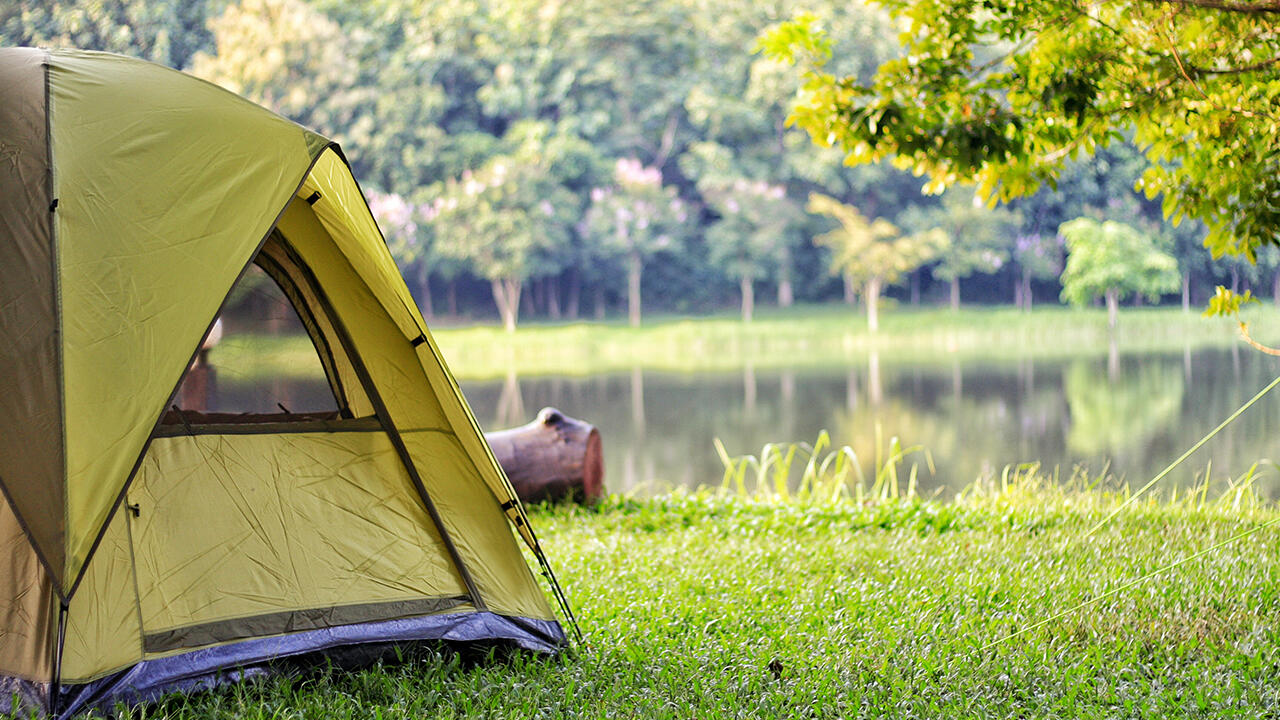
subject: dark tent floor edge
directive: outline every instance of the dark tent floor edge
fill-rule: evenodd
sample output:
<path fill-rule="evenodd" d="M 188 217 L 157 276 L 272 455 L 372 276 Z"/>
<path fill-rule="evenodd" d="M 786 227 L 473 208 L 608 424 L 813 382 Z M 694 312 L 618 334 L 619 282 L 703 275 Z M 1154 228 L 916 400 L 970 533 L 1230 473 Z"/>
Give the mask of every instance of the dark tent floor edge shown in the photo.
<path fill-rule="evenodd" d="M 449 643 L 503 643 L 534 652 L 554 654 L 566 646 L 566 637 L 559 622 L 499 615 L 488 611 L 426 616 L 338 626 L 278 636 L 256 638 L 144 661 L 123 671 L 87 684 L 61 686 L 55 716 L 64 719 L 91 710 L 109 710 L 117 703 L 132 704 L 152 701 L 172 692 L 212 688 L 248 677 L 273 674 L 279 661 L 304 658 L 318 662 L 346 650 L 363 648 L 371 651 L 363 665 L 379 656 L 374 650 L 408 646 L 418 641 L 441 641 Z M 0 688 L 47 698 L 47 687 L 10 678 L 0 678 Z"/>

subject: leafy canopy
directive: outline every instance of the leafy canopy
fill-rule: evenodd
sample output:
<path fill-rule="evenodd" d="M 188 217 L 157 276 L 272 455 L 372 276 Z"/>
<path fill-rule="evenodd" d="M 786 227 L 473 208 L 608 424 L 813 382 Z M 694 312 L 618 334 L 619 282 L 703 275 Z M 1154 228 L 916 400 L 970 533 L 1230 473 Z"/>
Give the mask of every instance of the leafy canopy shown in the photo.
<path fill-rule="evenodd" d="M 1162 294 L 1175 291 L 1180 285 L 1176 259 L 1161 250 L 1149 236 L 1128 225 L 1112 221 L 1101 222 L 1082 217 L 1064 224 L 1059 231 L 1065 239 L 1069 254 L 1061 279 L 1063 287 L 1062 298 L 1073 305 L 1082 306 L 1111 290 L 1119 300 L 1137 292 L 1154 300 Z"/>
<path fill-rule="evenodd" d="M 903 214 L 902 222 L 909 227 L 923 229 L 938 228 L 950 239 L 939 256 L 933 276 L 948 281 L 968 277 L 977 273 L 990 274 L 996 272 L 1008 262 L 1014 237 L 1022 221 L 1019 215 L 1003 208 L 988 208 L 981 204 L 975 204 L 970 194 L 953 191 L 946 194 L 942 205 L 926 209 L 912 209 Z"/>
<path fill-rule="evenodd" d="M 828 216 L 840 223 L 838 228 L 814 238 L 815 244 L 829 248 L 832 254 L 831 265 L 833 272 L 847 275 L 851 281 L 860 284 L 876 277 L 889 284 L 933 258 L 946 244 L 946 237 L 936 230 L 904 236 L 899 228 L 882 218 L 868 220 L 857 208 L 820 193 L 812 193 L 807 208 L 809 212 Z"/>
<path fill-rule="evenodd" d="M 446 181 L 425 215 L 434 232 L 439 251 L 443 256 L 468 262 L 477 274 L 489 280 L 505 278 L 522 280 L 548 270 L 556 247 L 568 243 L 573 220 L 580 212 L 578 199 L 557 180 L 558 144 L 544 142 L 536 127 L 514 129 L 512 135 L 531 134 L 509 155 L 495 156 L 474 171 L 466 171 L 459 178 Z"/>
<path fill-rule="evenodd" d="M 620 158 L 615 163 L 612 185 L 591 189 L 591 203 L 582 222 L 587 233 L 608 255 L 628 256 L 633 254 L 643 259 L 661 251 L 679 251 L 684 239 L 684 230 L 689 218 L 689 211 L 684 201 L 677 197 L 676 188 L 664 184 L 661 171 L 655 167 L 646 167 L 636 158 Z"/>
<path fill-rule="evenodd" d="M 1200 218 L 1210 228 L 1206 243 L 1216 256 L 1238 253 L 1252 259 L 1258 247 L 1280 241 L 1280 32 L 1277 0 L 1133 0 L 1105 3 L 1053 0 L 879 0 L 898 23 L 904 55 L 883 64 L 869 84 L 825 70 L 833 49 L 816 17 L 804 16 L 775 28 L 760 41 L 763 51 L 775 58 L 805 65 L 805 84 L 791 118 L 823 146 L 841 145 L 851 165 L 892 157 L 895 164 L 929 176 L 928 191 L 939 192 L 954 182 L 973 182 L 990 202 L 1029 195 L 1046 182 L 1052 186 L 1067 161 L 1132 133 L 1149 163 L 1137 185 L 1151 197 L 1163 193 L 1165 214 Z"/>
<path fill-rule="evenodd" d="M 758 279 L 766 276 L 769 270 L 783 262 L 788 248 L 796 243 L 804 216 L 797 205 L 788 197 L 784 185 L 737 178 L 721 184 L 703 184 L 702 195 L 707 204 L 719 217 L 706 232 L 710 261 L 725 269 L 731 277 Z"/>

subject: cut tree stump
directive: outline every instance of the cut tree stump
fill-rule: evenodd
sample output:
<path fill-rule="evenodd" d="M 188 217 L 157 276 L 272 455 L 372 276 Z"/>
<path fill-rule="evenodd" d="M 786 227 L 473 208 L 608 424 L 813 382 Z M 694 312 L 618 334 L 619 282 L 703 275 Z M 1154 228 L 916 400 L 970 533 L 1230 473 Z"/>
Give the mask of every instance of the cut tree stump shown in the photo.
<path fill-rule="evenodd" d="M 485 437 L 522 502 L 561 501 L 595 501 L 603 496 L 603 462 L 600 435 L 592 424 L 569 417 L 555 408 L 547 407 L 541 410 L 533 422 L 517 428 L 487 433 Z"/>

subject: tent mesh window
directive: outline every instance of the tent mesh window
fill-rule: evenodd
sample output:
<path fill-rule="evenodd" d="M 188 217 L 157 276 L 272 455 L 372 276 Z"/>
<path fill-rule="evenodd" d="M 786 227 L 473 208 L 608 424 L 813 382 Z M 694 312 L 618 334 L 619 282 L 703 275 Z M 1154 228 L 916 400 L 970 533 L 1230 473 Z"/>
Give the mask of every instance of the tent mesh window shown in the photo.
<path fill-rule="evenodd" d="M 352 393 L 364 395 L 356 383 L 344 382 L 342 369 L 351 367 L 341 343 L 336 341 L 330 320 L 305 284 L 305 280 L 277 232 L 237 282 L 176 393 L 173 406 L 165 415 L 163 424 L 170 431 L 192 426 L 269 423 L 278 426 L 285 423 L 306 426 L 355 418 L 367 401 L 351 397 Z"/>

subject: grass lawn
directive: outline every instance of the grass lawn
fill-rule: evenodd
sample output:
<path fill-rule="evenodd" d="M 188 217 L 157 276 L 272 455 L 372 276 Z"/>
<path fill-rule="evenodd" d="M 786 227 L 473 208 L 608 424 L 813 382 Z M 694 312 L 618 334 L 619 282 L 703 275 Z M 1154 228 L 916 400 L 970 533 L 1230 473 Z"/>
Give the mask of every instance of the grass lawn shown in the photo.
<path fill-rule="evenodd" d="M 1272 526 L 1150 580 L 1107 594 L 1136 578 L 1280 517 L 1280 510 L 1244 493 L 1207 501 L 1197 496 L 1136 503 L 1091 538 L 1086 531 L 1118 503 L 1118 496 L 1087 488 L 1060 490 L 1029 481 L 1003 489 L 976 487 L 948 502 L 910 498 L 858 504 L 850 501 L 811 505 L 703 495 L 677 495 L 639 502 L 614 499 L 595 509 L 541 509 L 533 518 L 588 638 L 586 646 L 555 660 L 517 654 L 474 661 L 432 654 L 402 665 L 249 684 L 135 711 L 131 717 L 359 718 L 484 717 L 539 718 L 962 718 L 1255 718 L 1280 716 L 1280 526 Z M 1000 639 L 1090 599 L 1102 600 L 1003 643 Z"/>

